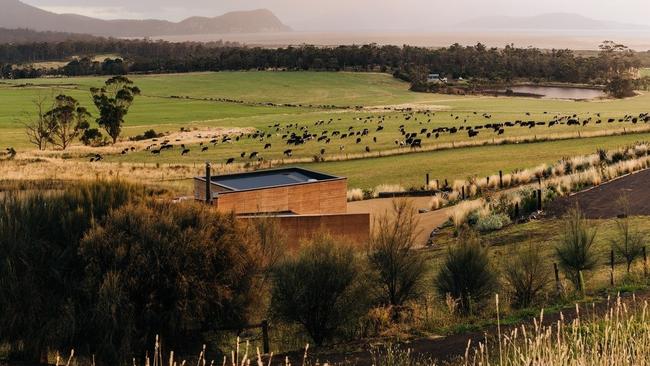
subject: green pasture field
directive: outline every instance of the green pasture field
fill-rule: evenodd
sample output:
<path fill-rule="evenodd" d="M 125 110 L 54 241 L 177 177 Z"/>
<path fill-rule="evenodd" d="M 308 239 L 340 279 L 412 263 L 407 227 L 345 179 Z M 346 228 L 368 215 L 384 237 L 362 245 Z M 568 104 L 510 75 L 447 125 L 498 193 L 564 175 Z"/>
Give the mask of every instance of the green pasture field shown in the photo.
<path fill-rule="evenodd" d="M 380 184 L 398 184 L 404 187 L 416 187 L 424 185 L 426 173 L 430 173 L 430 179 L 448 179 L 450 183 L 455 179 L 464 179 L 475 176 L 482 178 L 497 173 L 501 169 L 505 174 L 517 169 L 530 168 L 542 164 L 555 162 L 564 157 L 595 153 L 598 148 L 612 149 L 642 141 L 650 141 L 650 133 L 553 141 L 525 144 L 515 144 L 472 147 L 375 158 L 345 161 L 304 164 L 303 167 L 341 176 L 347 177 L 350 187 L 372 188 Z"/>
<path fill-rule="evenodd" d="M 395 142 L 405 140 L 398 128 L 404 124 L 406 131 L 419 133 L 424 129 L 481 125 L 515 120 L 548 122 L 556 116 L 576 115 L 579 120 L 592 119 L 588 126 L 538 126 L 534 128 L 510 127 L 501 137 L 491 130 L 482 129 L 473 142 L 491 142 L 499 138 L 551 138 L 569 134 L 576 137 L 591 133 L 630 131 L 631 123 L 607 123 L 607 119 L 650 112 L 650 95 L 641 95 L 630 99 L 581 102 L 542 99 L 443 95 L 410 92 L 407 84 L 384 74 L 370 73 L 294 72 L 223 72 L 135 76 L 129 76 L 142 90 L 127 118 L 123 133 L 124 139 L 152 128 L 158 132 L 173 133 L 182 129 L 196 129 L 196 136 L 201 135 L 208 150 L 204 152 L 197 142 L 185 144 L 191 152 L 181 157 L 180 141 L 171 141 L 177 146 L 154 157 L 147 149 L 124 155 L 105 155 L 108 162 L 179 164 L 197 164 L 208 160 L 219 164 L 233 157 L 238 164 L 255 162 L 248 157 L 252 151 L 267 160 L 282 160 L 284 150 L 293 149 L 293 158 L 311 159 L 325 149 L 325 163 L 304 164 L 310 168 L 348 176 L 352 186 L 369 187 L 384 183 L 419 184 L 426 171 L 436 177 L 452 179 L 493 173 L 500 169 L 505 171 L 554 161 L 564 156 L 593 152 L 599 147 L 614 147 L 649 138 L 644 134 L 567 140 L 535 144 L 491 146 L 334 162 L 326 161 L 366 152 L 366 147 L 373 153 L 399 149 Z M 64 93 L 74 96 L 96 116 L 97 112 L 91 102 L 89 88 L 103 85 L 104 77 L 82 77 L 78 78 L 48 78 L 28 80 L 7 80 L 0 83 L 0 147 L 12 146 L 21 151 L 33 149 L 27 140 L 20 122 L 29 120 L 35 113 L 33 99 Z M 217 127 L 258 129 L 271 136 L 261 140 L 244 137 L 226 144 L 209 144 L 209 129 Z M 355 136 L 346 139 L 332 138 L 330 143 L 311 141 L 299 146 L 287 146 L 281 136 L 298 131 L 300 126 L 315 134 L 355 131 Z M 470 140 L 465 130 L 454 134 L 442 134 L 438 139 L 421 136 L 425 148 Z M 385 106 L 411 107 L 430 110 L 430 114 L 410 115 Z M 356 136 L 364 127 L 370 131 L 369 136 Z M 209 100 L 219 98 L 242 101 L 238 103 Z M 361 110 L 343 106 L 365 106 Z M 595 119 L 602 119 L 604 123 L 594 124 Z M 382 131 L 376 131 L 379 125 L 384 126 Z M 338 108 L 323 108 L 334 104 Z"/>

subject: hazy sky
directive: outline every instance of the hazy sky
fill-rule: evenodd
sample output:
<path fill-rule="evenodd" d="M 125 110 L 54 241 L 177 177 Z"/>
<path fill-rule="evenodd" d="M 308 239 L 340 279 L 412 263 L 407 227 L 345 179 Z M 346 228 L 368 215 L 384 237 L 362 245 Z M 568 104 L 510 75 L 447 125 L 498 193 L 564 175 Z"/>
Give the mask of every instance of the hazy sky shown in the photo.
<path fill-rule="evenodd" d="M 70 12 L 108 19 L 121 18 L 153 18 L 179 20 L 192 15 L 215 16 L 228 11 L 267 8 L 277 14 L 284 22 L 298 30 L 424 30 L 455 23 L 480 16 L 495 15 L 536 15 L 544 13 L 565 12 L 577 13 L 597 19 L 649 25 L 650 0 L 389 0 L 199 0 L 22 0 L 26 3 L 57 12 Z"/>

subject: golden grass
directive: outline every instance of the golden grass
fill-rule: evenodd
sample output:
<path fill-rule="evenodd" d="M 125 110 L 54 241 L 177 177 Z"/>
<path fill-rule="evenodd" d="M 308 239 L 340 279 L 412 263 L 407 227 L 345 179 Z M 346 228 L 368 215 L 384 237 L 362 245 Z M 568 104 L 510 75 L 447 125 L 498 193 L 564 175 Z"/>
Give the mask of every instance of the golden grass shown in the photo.
<path fill-rule="evenodd" d="M 364 194 L 362 190 L 358 188 L 354 188 L 347 191 L 347 201 L 350 202 L 356 201 L 360 201 L 364 199 Z"/>
<path fill-rule="evenodd" d="M 452 208 L 450 218 L 455 227 L 458 228 L 462 226 L 466 222 L 467 218 L 471 212 L 485 208 L 486 202 L 482 199 L 476 199 L 478 200 L 463 201 Z"/>
<path fill-rule="evenodd" d="M 544 312 L 530 325 L 522 325 L 503 335 L 499 326 L 497 339 L 488 344 L 482 343 L 470 350 L 470 344 L 464 358 L 464 365 L 539 366 L 561 365 L 576 366 L 648 365 L 650 358 L 650 322 L 648 318 L 648 302 L 639 302 L 633 297 L 628 306 L 619 296 L 601 317 L 596 317 L 591 308 L 587 312 L 587 316 L 577 303 L 575 308 L 576 316 L 574 320 L 568 321 L 563 318 L 550 325 L 543 325 Z M 498 294 L 497 296 L 497 314 L 498 312 Z"/>

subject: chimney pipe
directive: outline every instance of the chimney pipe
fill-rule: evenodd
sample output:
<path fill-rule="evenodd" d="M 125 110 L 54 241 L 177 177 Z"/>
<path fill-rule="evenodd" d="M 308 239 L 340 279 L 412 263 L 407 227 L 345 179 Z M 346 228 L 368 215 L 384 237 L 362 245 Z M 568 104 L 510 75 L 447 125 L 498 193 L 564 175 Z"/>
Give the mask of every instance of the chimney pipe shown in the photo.
<path fill-rule="evenodd" d="M 211 166 L 209 162 L 206 162 L 206 190 L 205 195 L 206 193 L 205 199 L 205 203 L 208 204 L 212 204 L 211 180 Z"/>

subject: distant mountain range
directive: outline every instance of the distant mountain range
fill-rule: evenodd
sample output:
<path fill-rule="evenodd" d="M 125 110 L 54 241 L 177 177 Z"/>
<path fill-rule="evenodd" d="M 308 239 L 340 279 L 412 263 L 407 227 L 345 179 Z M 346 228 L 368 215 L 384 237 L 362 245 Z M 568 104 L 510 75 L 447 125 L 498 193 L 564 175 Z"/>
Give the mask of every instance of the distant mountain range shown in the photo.
<path fill-rule="evenodd" d="M 481 17 L 472 20 L 459 23 L 457 27 L 473 29 L 498 30 L 511 29 L 534 30 L 648 30 L 650 27 L 641 25 L 621 23 L 608 21 L 603 21 L 590 18 L 581 15 L 568 13 L 551 13 L 535 16 L 524 17 L 496 16 Z"/>
<path fill-rule="evenodd" d="M 135 37 L 234 33 L 285 32 L 291 31 L 291 28 L 281 22 L 271 11 L 264 9 L 249 11 L 232 12 L 216 17 L 191 17 L 179 22 L 152 19 L 144 20 L 106 20 L 73 14 L 58 14 L 40 9 L 17 0 L 2 0 L 0 11 L 0 27 L 9 29 L 26 28 L 38 31 L 50 31 L 88 34 L 100 36 L 123 37 Z"/>

